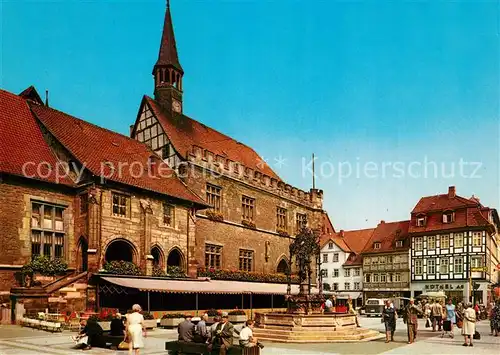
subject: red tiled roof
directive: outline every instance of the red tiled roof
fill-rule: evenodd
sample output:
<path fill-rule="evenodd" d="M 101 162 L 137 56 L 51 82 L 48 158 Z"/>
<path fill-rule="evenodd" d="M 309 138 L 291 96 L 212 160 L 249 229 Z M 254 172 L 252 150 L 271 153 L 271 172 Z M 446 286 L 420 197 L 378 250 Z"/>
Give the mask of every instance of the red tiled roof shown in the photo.
<path fill-rule="evenodd" d="M 343 265 L 344 266 L 353 266 L 362 265 L 363 263 L 363 258 L 361 254 L 351 253 L 346 261 Z"/>
<path fill-rule="evenodd" d="M 204 205 L 206 203 L 185 186 L 170 168 L 148 149 L 146 145 L 128 137 L 102 128 L 59 111 L 43 106 L 32 104 L 31 108 L 37 117 L 48 130 L 67 150 L 95 176 L 102 176 L 104 171 L 104 176 L 108 175 L 107 180 L 113 181 Z M 150 159 L 155 163 L 152 174 L 147 173 Z M 112 165 L 115 171 L 105 166 L 107 164 Z"/>
<path fill-rule="evenodd" d="M 35 179 L 54 183 L 58 182 L 65 185 L 73 185 L 73 181 L 67 178 L 58 179 L 55 170 L 49 170 L 47 166 L 58 167 L 57 159 L 44 139 L 42 133 L 25 100 L 19 96 L 0 89 L 0 172 L 22 176 L 31 177 Z M 39 175 L 36 168 L 40 166 Z M 62 169 L 60 176 L 64 176 Z M 23 173 L 23 165 L 26 169 Z"/>
<path fill-rule="evenodd" d="M 217 155 L 223 156 L 233 161 L 241 164 L 281 181 L 279 177 L 263 160 L 253 149 L 199 122 L 184 115 L 175 115 L 175 118 L 164 112 L 156 101 L 149 97 L 145 96 L 146 101 L 155 115 L 175 149 L 180 155 L 187 159 L 188 154 L 191 152 L 194 146 L 199 146 Z"/>
<path fill-rule="evenodd" d="M 329 217 L 328 213 L 324 212 L 322 218 L 322 233 L 325 234 L 335 233 L 335 230 L 331 221 Z"/>
<path fill-rule="evenodd" d="M 351 249 L 353 251 L 357 253 L 361 253 L 366 244 L 371 237 L 374 231 L 374 228 L 367 229 L 348 231 L 344 231 L 344 239 Z"/>
<path fill-rule="evenodd" d="M 331 241 L 335 243 L 338 247 L 344 251 L 348 252 L 352 251 L 351 250 L 347 244 L 345 243 L 344 239 L 340 237 L 335 234 L 325 234 L 321 236 L 320 241 L 320 248 L 322 248 L 328 243 Z"/>
<path fill-rule="evenodd" d="M 443 194 L 439 195 L 424 197 L 422 197 L 414 208 L 411 214 L 426 213 L 431 211 L 451 209 L 452 210 L 458 208 L 470 206 L 477 206 L 478 202 L 462 197 L 457 195 L 450 198 L 448 194 Z"/>
<path fill-rule="evenodd" d="M 371 237 L 367 242 L 363 250 L 363 253 L 378 253 L 409 250 L 408 249 L 410 245 L 409 242 L 408 233 L 410 221 L 400 221 L 396 222 L 381 222 L 375 229 Z M 403 240 L 403 247 L 399 248 L 394 247 L 397 240 Z M 379 250 L 374 248 L 374 243 L 381 243 Z"/>

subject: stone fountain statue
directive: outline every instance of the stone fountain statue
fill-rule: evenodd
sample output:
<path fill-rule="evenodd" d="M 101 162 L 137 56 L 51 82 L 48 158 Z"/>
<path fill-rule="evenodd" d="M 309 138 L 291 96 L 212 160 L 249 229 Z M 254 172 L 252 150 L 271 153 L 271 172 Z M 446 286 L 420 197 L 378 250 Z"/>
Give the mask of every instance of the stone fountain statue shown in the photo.
<path fill-rule="evenodd" d="M 319 294 L 311 294 L 311 277 L 313 273 L 311 265 L 314 257 L 318 262 L 320 253 L 319 238 L 311 229 L 304 228 L 296 237 L 290 247 L 290 259 L 293 263 L 294 258 L 297 265 L 299 280 L 299 292 L 296 296 L 291 294 L 291 267 L 288 271 L 288 286 L 286 298 L 287 302 L 287 313 L 296 314 L 312 314 L 321 313 L 321 305 L 325 300 L 321 288 Z"/>

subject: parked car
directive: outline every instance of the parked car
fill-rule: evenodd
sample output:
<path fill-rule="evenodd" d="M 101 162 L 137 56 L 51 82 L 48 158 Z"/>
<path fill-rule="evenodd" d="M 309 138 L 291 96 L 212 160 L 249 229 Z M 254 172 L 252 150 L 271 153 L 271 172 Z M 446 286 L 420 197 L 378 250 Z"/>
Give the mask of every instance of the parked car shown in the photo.
<path fill-rule="evenodd" d="M 371 298 L 372 299 L 367 299 L 365 303 L 365 314 L 368 316 L 381 316 L 383 311 L 384 305 L 384 301 L 383 299 L 379 299 Z"/>

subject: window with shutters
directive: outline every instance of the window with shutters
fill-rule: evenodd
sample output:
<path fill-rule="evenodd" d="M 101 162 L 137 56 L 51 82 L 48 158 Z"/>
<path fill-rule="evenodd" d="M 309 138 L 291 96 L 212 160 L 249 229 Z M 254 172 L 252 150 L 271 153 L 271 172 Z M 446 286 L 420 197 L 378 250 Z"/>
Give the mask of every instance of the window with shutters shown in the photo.
<path fill-rule="evenodd" d="M 242 271 L 249 271 L 247 272 L 253 271 L 253 258 L 254 252 L 251 250 L 240 249 L 239 254 L 239 270 Z"/>
<path fill-rule="evenodd" d="M 63 218 L 64 208 L 59 206 L 38 202 L 32 202 L 31 209 L 31 253 L 32 257 L 42 255 L 51 259 L 64 257 L 65 231 L 64 219 Z"/>
<path fill-rule="evenodd" d="M 219 269 L 221 268 L 221 264 L 222 246 L 210 244 L 206 244 L 205 247 L 205 267 L 210 268 Z"/>

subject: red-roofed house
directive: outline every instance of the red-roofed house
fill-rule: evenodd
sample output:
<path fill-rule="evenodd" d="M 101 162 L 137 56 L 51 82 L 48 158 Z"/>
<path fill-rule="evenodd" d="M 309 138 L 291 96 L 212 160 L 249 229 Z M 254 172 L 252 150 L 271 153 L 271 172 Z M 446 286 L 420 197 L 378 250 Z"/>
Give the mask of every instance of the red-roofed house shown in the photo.
<path fill-rule="evenodd" d="M 362 303 L 363 283 L 361 250 L 360 245 L 364 245 L 373 232 L 373 228 L 361 230 L 345 231 L 341 230 L 337 233 L 333 232 L 327 233 L 323 233 L 321 237 L 321 281 L 326 292 L 335 296 L 337 300 L 337 305 L 345 305 L 348 298 L 353 299 L 358 307 Z M 326 214 L 325 221 L 327 225 L 324 230 L 332 231 L 333 227 Z"/>
<path fill-rule="evenodd" d="M 154 98 L 146 96 L 142 99 L 136 121 L 131 128 L 131 137 L 146 144 L 176 170 L 190 188 L 204 199 L 213 208 L 197 214 L 196 243 L 196 260 L 201 268 L 230 269 L 271 273 L 283 271 L 287 263 L 289 236 L 295 234 L 305 225 L 320 230 L 322 223 L 322 191 L 315 189 L 306 192 L 286 184 L 252 148 L 186 115 L 183 103 L 184 88 L 182 82 L 184 71 L 180 63 L 177 51 L 170 8 L 167 9 L 158 59 L 153 69 L 154 83 Z"/>
<path fill-rule="evenodd" d="M 410 297 L 410 274 L 409 253 L 410 241 L 408 235 L 409 221 L 387 222 L 381 221 L 374 230 L 371 236 L 365 245 L 362 252 L 363 260 L 363 269 L 364 281 L 363 286 L 365 299 L 370 298 L 385 298 Z"/>
<path fill-rule="evenodd" d="M 195 243 L 195 210 L 207 207 L 203 200 L 186 186 L 173 170 L 143 143 L 97 126 L 46 106 L 42 101 L 34 88 L 30 87 L 19 95 L 0 90 L 0 225 L 0 245 L 4 251 L 0 256 L 0 292 L 22 298 L 25 292 L 16 285 L 15 272 L 37 255 L 52 259 L 63 259 L 68 265 L 70 274 L 74 271 L 73 282 L 87 282 L 86 271 L 97 272 L 109 261 L 120 260 L 132 262 L 139 266 L 145 275 L 152 275 L 155 266 L 166 272 L 167 266 L 178 266 L 185 272 L 196 277 L 196 265 L 188 262 L 194 259 L 188 252 Z M 37 291 L 40 297 L 27 298 L 25 307 L 46 308 L 48 297 L 65 285 L 61 284 Z M 73 293 L 71 303 L 84 309 L 86 296 L 76 297 Z"/>
<path fill-rule="evenodd" d="M 411 222 L 409 230 L 412 243 L 411 253 L 412 261 L 412 290 L 415 295 L 430 291 L 442 290 L 449 296 L 461 301 L 470 299 L 471 293 L 471 286 L 475 286 L 474 297 L 476 301 L 487 303 L 491 298 L 490 285 L 498 282 L 498 273 L 496 267 L 500 260 L 499 251 L 498 229 L 500 225 L 497 210 L 482 206 L 478 198 L 473 197 L 469 199 L 457 195 L 454 186 L 450 186 L 447 194 L 423 197 L 419 201 L 411 213 Z"/>

